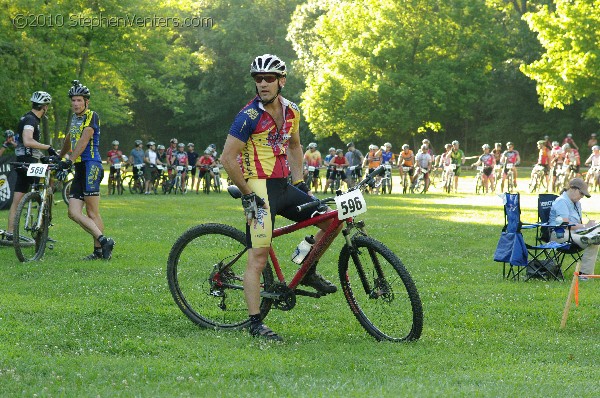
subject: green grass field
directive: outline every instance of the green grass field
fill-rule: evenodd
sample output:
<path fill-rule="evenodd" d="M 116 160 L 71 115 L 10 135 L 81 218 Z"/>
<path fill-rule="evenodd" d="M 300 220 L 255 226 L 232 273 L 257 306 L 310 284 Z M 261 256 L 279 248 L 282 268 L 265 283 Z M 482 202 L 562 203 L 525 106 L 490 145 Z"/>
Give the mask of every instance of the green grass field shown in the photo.
<path fill-rule="evenodd" d="M 270 344 L 253 339 L 244 332 L 222 332 L 199 329 L 180 312 L 169 293 L 165 272 L 168 253 L 173 242 L 186 228 L 202 222 L 220 222 L 242 227 L 241 205 L 225 193 L 208 195 L 103 197 L 101 206 L 107 234 L 117 241 L 112 261 L 82 262 L 78 260 L 91 251 L 92 239 L 67 218 L 65 204 L 55 206 L 55 225 L 49 234 L 58 241 L 41 262 L 18 264 L 12 248 L 0 248 L 0 278 L 5 282 L 0 292 L 0 396 L 258 396 L 284 396 L 495 397 L 600 396 L 598 321 L 600 317 L 600 293 L 597 280 L 581 284 L 580 306 L 571 310 L 566 329 L 558 329 L 572 275 L 564 282 L 513 282 L 502 280 L 502 265 L 491 261 L 504 219 L 498 196 L 448 195 L 367 196 L 369 210 L 364 216 L 369 234 L 387 244 L 402 259 L 415 280 L 423 302 L 425 321 L 421 340 L 407 344 L 379 343 L 367 334 L 355 320 L 340 292 L 318 299 L 299 297 L 297 307 L 289 312 L 271 310 L 266 322 L 286 339 L 283 344 Z M 286 272 L 296 269 L 288 256 L 305 233 L 299 232 L 277 241 L 276 249 Z M 320 263 L 320 271 L 335 282 L 341 240 L 336 241 Z M 535 221 L 535 196 L 523 195 L 523 220 Z M 596 196 L 583 202 L 589 217 L 600 219 L 600 205 Z"/>

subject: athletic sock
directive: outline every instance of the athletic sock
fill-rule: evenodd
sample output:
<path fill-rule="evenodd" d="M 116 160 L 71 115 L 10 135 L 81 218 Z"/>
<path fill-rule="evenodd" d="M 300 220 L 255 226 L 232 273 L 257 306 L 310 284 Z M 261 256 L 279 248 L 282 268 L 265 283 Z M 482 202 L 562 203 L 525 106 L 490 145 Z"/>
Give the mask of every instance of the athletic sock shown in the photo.
<path fill-rule="evenodd" d="M 251 324 L 256 325 L 261 324 L 262 322 L 261 315 L 259 314 L 255 314 L 257 315 L 251 315 L 249 316 Z"/>

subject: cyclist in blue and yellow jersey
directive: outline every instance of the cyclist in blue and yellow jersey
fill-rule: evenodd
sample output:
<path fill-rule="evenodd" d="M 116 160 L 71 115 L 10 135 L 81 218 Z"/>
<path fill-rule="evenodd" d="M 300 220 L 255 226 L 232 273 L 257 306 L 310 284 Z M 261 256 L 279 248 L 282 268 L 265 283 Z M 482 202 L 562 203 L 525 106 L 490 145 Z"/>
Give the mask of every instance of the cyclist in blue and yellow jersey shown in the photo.
<path fill-rule="evenodd" d="M 487 143 L 482 146 L 483 154 L 478 158 L 477 162 L 473 163 L 472 167 L 481 165 L 483 166 L 482 177 L 482 183 L 485 194 L 492 190 L 490 188 L 488 191 L 488 180 L 489 182 L 489 187 L 492 188 L 494 185 L 494 176 L 493 171 L 496 164 L 494 155 L 490 153 L 490 147 Z"/>
<path fill-rule="evenodd" d="M 514 149 L 514 145 L 511 141 L 506 143 L 507 149 L 502 155 L 500 162 L 504 167 L 503 172 L 501 184 L 501 191 L 503 191 L 504 183 L 507 177 L 508 168 L 506 164 L 512 164 L 514 187 L 517 188 L 517 168 L 516 166 L 520 164 L 520 157 L 519 152 Z"/>
<path fill-rule="evenodd" d="M 97 113 L 89 109 L 90 91 L 87 87 L 82 85 L 78 80 L 74 80 L 68 94 L 71 100 L 71 106 L 73 113 L 71 124 L 61 151 L 61 156 L 65 155 L 72 149 L 71 158 L 75 166 L 75 173 L 70 192 L 68 214 L 70 218 L 78 224 L 93 237 L 94 251 L 84 260 L 110 259 L 115 244 L 114 240 L 103 235 L 104 224 L 100 214 L 100 185 L 104 174 L 99 151 L 100 131 L 100 121 Z M 70 165 L 71 160 L 67 160 L 65 165 Z M 87 211 L 83 214 L 84 205 Z"/>
<path fill-rule="evenodd" d="M 262 322 L 260 308 L 261 274 L 266 264 L 271 243 L 275 215 L 279 214 L 293 221 L 300 221 L 310 218 L 313 211 L 297 212 L 296 206 L 314 201 L 309 188 L 303 181 L 303 153 L 299 135 L 300 112 L 297 105 L 282 97 L 280 93 L 286 82 L 287 71 L 285 63 L 275 55 L 266 54 L 255 58 L 251 65 L 250 73 L 255 83 L 256 95 L 238 114 L 230 129 L 221 157 L 221 161 L 230 178 L 243 194 L 242 201 L 247 221 L 246 233 L 248 249 L 248 261 L 244 279 L 244 292 L 250 318 L 250 335 L 273 340 L 282 339 Z M 334 293 L 337 287 L 322 277 L 312 267 L 301 283 L 308 285 L 323 293 Z M 321 229 L 314 238 L 318 241 L 324 234 Z M 241 152 L 242 168 L 236 159 Z M 293 185 L 288 182 L 288 176 L 291 172 Z M 318 226 L 323 229 L 330 223 L 326 222 Z"/>
<path fill-rule="evenodd" d="M 454 192 L 457 192 L 458 184 L 458 180 L 461 173 L 461 167 L 463 163 L 464 165 L 465 160 L 465 156 L 463 151 L 459 147 L 459 143 L 456 139 L 452 143 L 452 149 L 450 155 L 451 163 L 456 165 L 454 177 Z"/>
<path fill-rule="evenodd" d="M 39 127 L 41 118 L 45 116 L 51 103 L 52 99 L 49 93 L 42 91 L 35 91 L 30 98 L 32 109 L 22 116 L 14 133 L 11 146 L 15 146 L 16 162 L 39 163 L 43 153 L 40 151 L 47 151 L 52 156 L 57 155 L 56 151 L 49 145 L 40 143 L 41 135 L 41 131 Z M 6 235 L 7 239 L 12 240 L 12 235 L 14 228 L 14 220 L 18 205 L 23 197 L 30 189 L 30 185 L 35 182 L 34 177 L 27 176 L 27 169 L 16 169 L 17 178 L 11 206 L 9 212 L 8 226 Z M 6 134 L 7 140 L 10 134 Z"/>

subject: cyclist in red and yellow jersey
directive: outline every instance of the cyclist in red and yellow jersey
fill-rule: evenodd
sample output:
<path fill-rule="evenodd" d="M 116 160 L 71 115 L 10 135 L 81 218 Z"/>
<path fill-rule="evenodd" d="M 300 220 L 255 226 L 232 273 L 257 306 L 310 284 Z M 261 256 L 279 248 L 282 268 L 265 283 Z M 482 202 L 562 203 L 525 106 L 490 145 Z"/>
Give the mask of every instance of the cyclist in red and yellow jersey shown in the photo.
<path fill-rule="evenodd" d="M 300 112 L 298 106 L 282 97 L 280 93 L 286 82 L 287 71 L 285 63 L 275 55 L 265 54 L 255 58 L 251 65 L 250 73 L 255 83 L 256 95 L 238 114 L 230 129 L 221 157 L 221 161 L 230 178 L 243 194 L 242 203 L 247 221 L 246 232 L 248 251 L 248 260 L 244 278 L 244 293 L 249 314 L 250 335 L 273 340 L 282 339 L 262 322 L 260 311 L 261 274 L 266 264 L 271 244 L 275 215 L 279 214 L 293 221 L 305 220 L 312 216 L 312 210 L 298 212 L 295 207 L 315 200 L 304 182 L 302 165 L 303 155 L 299 134 Z M 301 283 L 312 287 L 321 293 L 334 293 L 337 287 L 315 272 L 315 263 L 305 276 Z M 330 222 L 325 222 L 318 225 L 321 230 L 314 236 L 318 242 Z M 242 168 L 236 159 L 241 152 Z M 287 177 L 291 173 L 293 185 L 289 183 Z"/>

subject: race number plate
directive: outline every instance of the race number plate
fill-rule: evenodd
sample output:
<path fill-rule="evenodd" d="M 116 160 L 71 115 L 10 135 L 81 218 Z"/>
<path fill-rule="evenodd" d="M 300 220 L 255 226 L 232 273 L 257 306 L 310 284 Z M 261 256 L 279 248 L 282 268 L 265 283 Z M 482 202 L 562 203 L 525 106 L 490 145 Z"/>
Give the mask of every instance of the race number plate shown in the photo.
<path fill-rule="evenodd" d="M 116 171 L 117 170 L 121 168 L 121 164 L 119 163 L 117 163 L 113 165 L 113 167 Z"/>
<path fill-rule="evenodd" d="M 182 171 L 184 170 L 184 166 L 177 166 L 176 169 L 178 171 Z"/>
<path fill-rule="evenodd" d="M 191 171 L 193 167 L 194 166 L 188 165 L 187 168 L 188 171 Z"/>
<path fill-rule="evenodd" d="M 366 202 L 363 196 L 361 191 L 355 190 L 346 193 L 342 195 L 335 197 L 335 201 L 338 211 L 338 219 L 343 220 L 366 212 L 367 210 Z"/>
<path fill-rule="evenodd" d="M 33 163 L 28 166 L 27 175 L 27 176 L 34 177 L 45 177 L 46 172 L 48 165 L 46 164 L 37 163 Z"/>
<path fill-rule="evenodd" d="M 506 166 L 507 169 L 510 169 L 514 168 L 514 164 L 512 163 L 507 163 Z"/>
<path fill-rule="evenodd" d="M 212 169 L 213 173 L 217 174 L 218 172 L 219 174 L 219 169 L 220 168 L 216 167 Z"/>
<path fill-rule="evenodd" d="M 308 170 L 309 172 L 313 172 L 315 171 L 315 167 L 313 166 L 308 166 Z"/>
<path fill-rule="evenodd" d="M 384 166 L 386 170 L 390 170 L 392 169 L 392 165 L 388 163 L 387 162 Z"/>
<path fill-rule="evenodd" d="M 483 171 L 484 167 L 482 166 L 477 166 L 477 170 L 481 172 Z"/>

